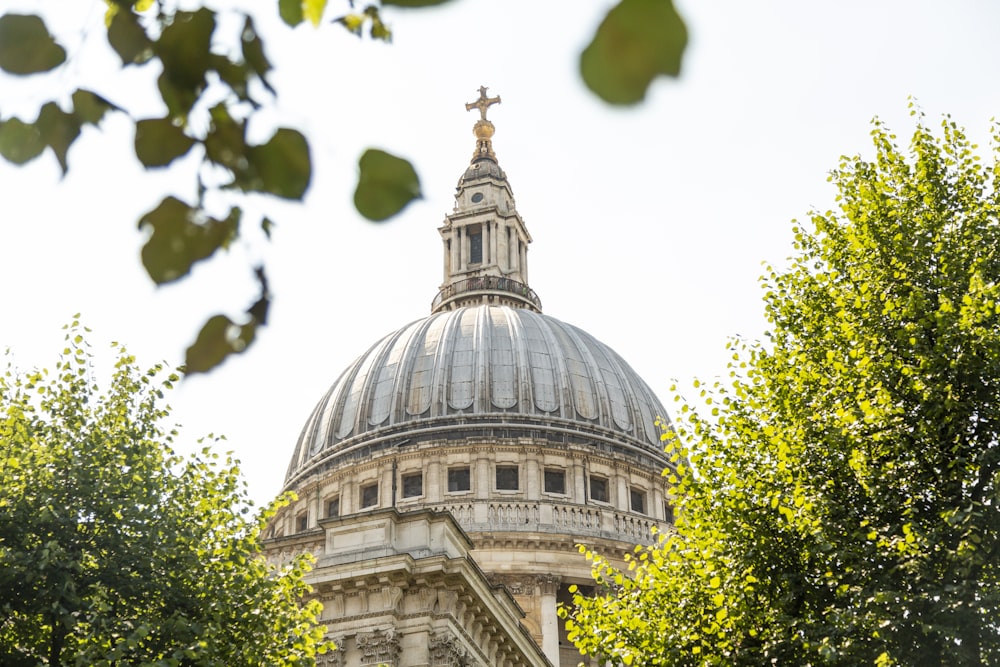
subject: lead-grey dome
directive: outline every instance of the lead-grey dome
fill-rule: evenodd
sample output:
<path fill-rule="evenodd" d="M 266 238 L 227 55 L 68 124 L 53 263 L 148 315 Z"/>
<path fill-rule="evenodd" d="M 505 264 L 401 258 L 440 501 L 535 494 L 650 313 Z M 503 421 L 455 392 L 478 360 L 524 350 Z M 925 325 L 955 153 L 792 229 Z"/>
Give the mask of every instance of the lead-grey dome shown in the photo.
<path fill-rule="evenodd" d="M 590 442 L 600 448 L 635 448 L 661 456 L 660 432 L 653 422 L 666 412 L 649 387 L 617 353 L 581 329 L 540 313 L 503 306 L 480 305 L 440 312 L 410 324 L 381 339 L 343 372 L 313 411 L 300 435 L 285 481 L 291 483 L 318 464 L 352 453 L 394 446 L 397 441 L 465 437 L 487 428 L 511 435 L 543 432 L 557 440 Z"/>
<path fill-rule="evenodd" d="M 459 189 L 469 182 L 485 178 L 491 178 L 499 180 L 506 181 L 506 175 L 497 162 L 491 159 L 479 159 L 471 163 L 459 181 Z"/>

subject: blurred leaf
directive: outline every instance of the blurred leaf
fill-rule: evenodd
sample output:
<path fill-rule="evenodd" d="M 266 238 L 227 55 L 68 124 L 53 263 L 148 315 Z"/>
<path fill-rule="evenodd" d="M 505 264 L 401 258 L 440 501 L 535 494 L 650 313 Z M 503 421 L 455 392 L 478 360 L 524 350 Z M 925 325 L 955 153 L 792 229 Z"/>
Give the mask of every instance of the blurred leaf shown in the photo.
<path fill-rule="evenodd" d="M 633 104 L 642 100 L 652 80 L 660 74 L 676 76 L 680 73 L 682 57 L 687 41 L 687 29 L 670 0 L 623 0 L 609 12 L 599 27 L 593 40 L 581 55 L 580 64 L 581 74 L 587 86 L 603 100 L 612 104 Z"/>
<path fill-rule="evenodd" d="M 318 26 L 320 22 L 328 0 L 303 0 L 303 9 L 304 15 L 314 26 Z"/>
<path fill-rule="evenodd" d="M 143 64 L 153 57 L 153 43 L 149 38 L 134 13 L 127 11 L 117 11 L 112 18 L 107 33 L 109 43 L 121 59 L 123 66 L 133 64 Z"/>
<path fill-rule="evenodd" d="M 304 20 L 303 8 L 301 0 L 279 0 L 279 13 L 283 21 L 288 25 L 292 27 L 296 26 Z"/>
<path fill-rule="evenodd" d="M 164 30 L 155 44 L 155 50 L 163 65 L 163 70 L 158 80 L 159 89 L 171 115 L 176 118 L 185 118 L 202 92 L 206 84 L 205 76 L 209 66 L 211 38 L 215 28 L 215 13 L 203 7 L 196 12 L 176 12 L 172 22 Z"/>
<path fill-rule="evenodd" d="M 372 221 L 383 221 L 395 215 L 414 199 L 421 197 L 419 179 L 413 167 L 408 161 L 377 149 L 368 149 L 359 160 L 359 181 L 354 197 L 355 206 L 362 215 Z"/>
<path fill-rule="evenodd" d="M 136 156 L 146 168 L 166 166 L 175 159 L 187 153 L 195 142 L 193 138 L 187 136 L 180 127 L 176 126 L 169 118 L 161 119 L 148 119 L 137 121 L 135 127 L 134 147 Z"/>
<path fill-rule="evenodd" d="M 245 141 L 245 123 L 233 119 L 224 103 L 220 103 L 209 110 L 212 121 L 210 129 L 205 139 L 206 157 L 214 163 L 229 169 L 235 174 L 237 184 L 242 186 L 248 178 L 247 173 L 249 167 L 247 154 L 248 148 Z"/>
<path fill-rule="evenodd" d="M 343 26 L 350 32 L 360 37 L 362 36 L 362 29 L 366 20 L 364 15 L 353 13 L 349 13 L 335 20 L 334 23 L 339 23 Z"/>
<path fill-rule="evenodd" d="M 207 372 L 222 363 L 229 355 L 242 352 L 254 341 L 257 323 L 252 319 L 247 325 L 237 325 L 229 317 L 220 314 L 212 317 L 205 323 L 193 344 L 186 349 L 185 370 L 187 375 Z"/>
<path fill-rule="evenodd" d="M 0 17 L 0 68 L 9 73 L 19 75 L 27 75 L 51 70 L 64 62 L 66 58 L 66 51 L 53 39 L 41 18 L 34 15 L 6 14 Z"/>
<path fill-rule="evenodd" d="M 118 108 L 100 96 L 90 91 L 83 89 L 77 89 L 72 95 L 74 114 L 78 121 L 82 124 L 90 124 L 97 125 L 107 111 L 112 109 L 117 110 Z"/>
<path fill-rule="evenodd" d="M 241 43 L 243 58 L 248 68 L 258 76 L 264 86 L 274 95 L 275 92 L 266 79 L 266 74 L 272 69 L 272 65 L 265 55 L 263 43 L 258 34 L 251 18 L 247 15 L 241 37 Z"/>
<path fill-rule="evenodd" d="M 67 154 L 70 146 L 80 134 L 81 123 L 75 115 L 64 112 L 60 107 L 53 102 L 48 102 L 41 109 L 36 124 L 42 139 L 54 152 L 64 175 L 68 171 Z"/>
<path fill-rule="evenodd" d="M 162 201 L 158 207 L 141 218 L 139 224 L 140 229 L 148 225 L 152 228 L 152 235 L 143 247 L 141 253 L 143 264 L 154 283 L 162 284 L 179 279 L 188 273 L 194 263 L 210 256 L 219 248 L 227 246 L 237 235 L 241 212 L 239 208 L 232 208 L 226 220 L 218 220 L 208 217 L 203 211 L 189 206 L 174 197 L 168 197 Z"/>
<path fill-rule="evenodd" d="M 275 225 L 274 222 L 267 217 L 264 217 L 261 221 L 261 228 L 263 232 L 264 232 L 269 241 L 271 239 L 272 231 Z"/>
<path fill-rule="evenodd" d="M 5 121 L 0 121 L 0 155 L 12 163 L 19 165 L 24 164 L 38 156 L 44 149 L 46 145 L 38 128 L 33 124 L 27 124 L 16 117 Z"/>
<path fill-rule="evenodd" d="M 370 36 L 375 39 L 387 42 L 391 42 L 392 38 L 392 33 L 390 28 L 382 21 L 378 7 L 374 6 L 370 6 L 366 8 L 365 13 L 370 17 L 371 21 Z"/>
<path fill-rule="evenodd" d="M 185 371 L 187 375 L 207 372 L 219 365 L 230 355 L 242 353 L 254 342 L 257 328 L 266 324 L 270 302 L 270 295 L 266 277 L 262 267 L 256 267 L 255 274 L 261 289 L 259 298 L 246 312 L 249 318 L 246 324 L 238 325 L 225 315 L 216 315 L 210 318 L 202 328 L 193 344 L 186 351 Z"/>
<path fill-rule="evenodd" d="M 258 105 L 249 97 L 247 83 L 251 72 L 245 64 L 233 62 L 227 56 L 213 53 L 209 58 L 210 69 L 214 70 L 225 83 L 230 87 L 240 100 L 250 102 L 256 109 Z"/>
<path fill-rule="evenodd" d="M 251 147 L 248 152 L 250 168 L 253 175 L 253 189 L 289 199 L 301 199 L 307 190 L 311 179 L 311 161 L 308 143 L 304 136 L 298 131 L 281 127 L 265 145 Z"/>

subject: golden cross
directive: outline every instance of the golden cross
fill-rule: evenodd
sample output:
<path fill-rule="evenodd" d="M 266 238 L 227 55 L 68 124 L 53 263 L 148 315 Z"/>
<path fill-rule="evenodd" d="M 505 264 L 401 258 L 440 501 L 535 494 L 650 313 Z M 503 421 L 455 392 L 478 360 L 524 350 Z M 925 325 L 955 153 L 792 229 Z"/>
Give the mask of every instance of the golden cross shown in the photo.
<path fill-rule="evenodd" d="M 487 87 L 481 86 L 479 90 L 480 95 L 478 100 L 465 104 L 467 110 L 471 110 L 475 108 L 479 108 L 481 115 L 481 120 L 487 120 L 486 115 L 488 107 L 494 104 L 498 104 L 502 101 L 498 95 L 490 99 L 487 95 Z"/>

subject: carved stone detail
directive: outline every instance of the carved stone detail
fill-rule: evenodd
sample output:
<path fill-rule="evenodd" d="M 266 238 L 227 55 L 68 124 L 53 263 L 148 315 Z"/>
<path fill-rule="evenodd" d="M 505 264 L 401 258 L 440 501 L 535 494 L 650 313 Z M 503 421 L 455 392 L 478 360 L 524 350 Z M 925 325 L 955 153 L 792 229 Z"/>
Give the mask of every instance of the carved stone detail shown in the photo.
<path fill-rule="evenodd" d="M 450 632 L 442 631 L 432 635 L 429 646 L 430 652 L 430 667 L 467 667 L 469 663 L 467 650 L 462 646 Z"/>
<path fill-rule="evenodd" d="M 357 634 L 355 639 L 356 645 L 362 655 L 361 666 L 387 665 L 389 667 L 395 667 L 401 650 L 398 638 L 393 628 L 385 630 Z"/>
<path fill-rule="evenodd" d="M 315 662 L 316 667 L 344 667 L 344 657 L 346 650 L 343 636 L 332 639 L 336 645 L 336 649 L 330 651 L 323 655 L 317 656 Z"/>

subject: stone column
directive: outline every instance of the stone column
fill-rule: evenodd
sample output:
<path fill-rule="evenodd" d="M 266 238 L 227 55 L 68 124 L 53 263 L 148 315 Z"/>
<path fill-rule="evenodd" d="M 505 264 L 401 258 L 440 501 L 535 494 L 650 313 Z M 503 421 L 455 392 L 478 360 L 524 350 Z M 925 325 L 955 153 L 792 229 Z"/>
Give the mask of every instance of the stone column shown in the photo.
<path fill-rule="evenodd" d="M 560 581 L 559 577 L 548 575 L 539 577 L 538 582 L 540 596 L 539 601 L 540 623 L 542 635 L 542 651 L 553 665 L 559 665 L 559 621 L 557 613 L 557 593 Z"/>
<path fill-rule="evenodd" d="M 490 264 L 492 259 L 491 248 L 491 242 L 492 232 L 490 223 L 487 221 L 482 224 L 482 250 L 483 258 L 482 265 L 486 266 Z"/>
<path fill-rule="evenodd" d="M 498 235 L 501 231 L 498 222 L 493 221 L 488 224 L 491 230 L 490 239 L 490 245 L 491 249 L 490 254 L 491 263 L 495 264 L 499 267 L 500 264 L 498 251 L 499 247 L 498 239 Z"/>
<path fill-rule="evenodd" d="M 469 252 L 467 246 L 467 235 L 464 227 L 459 227 L 457 230 L 457 239 L 459 247 L 459 270 L 464 272 L 467 268 Z"/>

